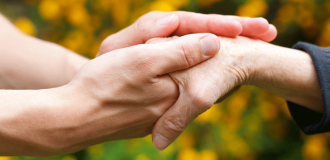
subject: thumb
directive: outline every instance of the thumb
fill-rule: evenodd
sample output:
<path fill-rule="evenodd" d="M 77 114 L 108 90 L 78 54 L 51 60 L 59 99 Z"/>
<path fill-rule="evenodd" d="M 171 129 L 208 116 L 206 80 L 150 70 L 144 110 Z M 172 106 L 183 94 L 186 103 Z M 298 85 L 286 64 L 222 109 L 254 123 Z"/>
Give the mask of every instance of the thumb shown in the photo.
<path fill-rule="evenodd" d="M 173 13 L 153 11 L 141 17 L 134 23 L 130 26 L 124 29 L 119 32 L 109 36 L 103 42 L 99 51 L 98 56 L 103 54 L 114 50 L 131 46 L 139 44 L 144 44 L 148 40 L 152 38 L 159 37 L 167 37 L 171 35 L 175 31 L 179 25 L 179 17 Z"/>
<path fill-rule="evenodd" d="M 213 103 L 207 104 L 202 104 L 199 102 L 193 102 L 187 94 L 180 89 L 180 95 L 178 99 L 175 104 L 168 109 L 162 117 L 158 120 L 154 126 L 152 133 L 153 143 L 157 150 L 163 150 L 169 146 L 169 145 L 175 141 L 175 140 L 185 129 L 196 117 L 207 110 L 211 107 Z"/>
<path fill-rule="evenodd" d="M 134 47 L 131 49 L 137 50 L 144 53 L 143 57 L 147 57 L 148 63 L 149 68 L 152 75 L 156 76 L 163 75 L 173 72 L 189 68 L 210 58 L 214 56 L 219 52 L 220 48 L 220 44 L 219 40 L 216 35 L 205 33 L 195 34 L 184 36 L 169 42 L 154 44 L 145 44 L 139 47 L 145 47 L 139 49 Z M 130 55 L 136 57 L 138 56 Z"/>

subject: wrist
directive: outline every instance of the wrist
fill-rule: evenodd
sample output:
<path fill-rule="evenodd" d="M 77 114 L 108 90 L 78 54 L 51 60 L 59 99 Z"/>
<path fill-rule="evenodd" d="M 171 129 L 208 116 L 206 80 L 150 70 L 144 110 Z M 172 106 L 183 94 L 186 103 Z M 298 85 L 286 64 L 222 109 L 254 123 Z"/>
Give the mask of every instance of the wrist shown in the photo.
<path fill-rule="evenodd" d="M 322 112 L 323 108 L 321 93 L 315 69 L 311 58 L 309 54 L 303 51 L 293 49 L 289 48 L 281 47 L 266 43 L 263 43 L 258 53 L 258 60 L 255 66 L 255 73 L 253 78 L 250 84 L 263 89 L 270 91 L 279 96 L 285 99 L 306 107 L 316 111 Z"/>
<path fill-rule="evenodd" d="M 227 67 L 223 68 L 229 68 L 229 73 L 227 76 L 235 75 L 234 76 L 237 82 L 234 84 L 241 85 L 250 85 L 254 83 L 257 74 L 259 69 L 258 64 L 260 60 L 260 52 L 264 46 L 263 42 L 261 41 L 239 36 L 235 38 L 230 38 L 220 37 L 221 45 L 221 49 L 219 54 L 221 54 L 221 59 L 218 60 Z"/>

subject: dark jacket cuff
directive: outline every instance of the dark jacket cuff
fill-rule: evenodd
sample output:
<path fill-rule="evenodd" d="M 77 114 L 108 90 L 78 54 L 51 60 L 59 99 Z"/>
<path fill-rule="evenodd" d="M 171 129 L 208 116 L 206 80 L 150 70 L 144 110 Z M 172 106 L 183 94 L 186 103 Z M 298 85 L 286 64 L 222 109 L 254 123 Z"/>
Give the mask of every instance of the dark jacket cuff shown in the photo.
<path fill-rule="evenodd" d="M 299 49 L 305 51 L 309 53 L 313 61 L 321 90 L 323 102 L 323 114 L 311 110 L 288 101 L 288 106 L 292 116 L 295 121 L 300 128 L 307 134 L 313 134 L 325 132 L 330 132 L 330 119 L 329 115 L 330 111 L 330 48 L 322 48 L 308 43 L 302 42 L 298 42 L 292 47 L 295 49 Z"/>

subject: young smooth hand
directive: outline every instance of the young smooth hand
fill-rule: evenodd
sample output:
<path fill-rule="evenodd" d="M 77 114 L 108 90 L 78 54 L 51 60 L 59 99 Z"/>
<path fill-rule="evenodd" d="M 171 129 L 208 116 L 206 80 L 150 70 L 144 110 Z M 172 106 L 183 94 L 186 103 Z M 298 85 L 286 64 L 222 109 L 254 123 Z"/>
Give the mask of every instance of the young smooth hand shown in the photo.
<path fill-rule="evenodd" d="M 201 62 L 214 56 L 220 49 L 219 39 L 213 34 L 205 34 L 188 35 L 170 42 L 155 44 L 143 44 L 110 52 L 92 60 L 82 67 L 70 83 L 61 87 L 43 90 L 0 90 L 0 111 L 0 155 L 13 156 L 48 156 L 74 152 L 95 144 L 107 141 L 140 137 L 150 134 L 157 119 L 177 100 L 179 93 L 177 86 L 168 74 L 169 73 L 189 68 Z"/>
<path fill-rule="evenodd" d="M 277 31 L 275 27 L 262 18 L 253 18 L 232 16 L 228 16 L 213 14 L 208 14 L 210 15 L 182 11 L 170 12 L 164 12 L 154 11 L 146 14 L 141 17 L 133 24 L 117 33 L 111 35 L 103 41 L 98 54 L 99 55 L 121 48 L 123 48 L 139 44 L 143 44 L 151 38 L 166 37 L 173 35 L 180 36 L 196 33 L 212 33 L 219 36 L 234 37 L 239 35 L 262 40 L 268 42 L 273 40 L 277 35 Z"/>

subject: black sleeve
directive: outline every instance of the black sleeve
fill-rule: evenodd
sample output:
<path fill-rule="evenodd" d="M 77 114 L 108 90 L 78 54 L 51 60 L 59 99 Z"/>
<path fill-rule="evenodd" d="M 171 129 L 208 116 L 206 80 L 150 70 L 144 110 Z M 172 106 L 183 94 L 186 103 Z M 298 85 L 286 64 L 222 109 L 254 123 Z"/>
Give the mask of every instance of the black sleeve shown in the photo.
<path fill-rule="evenodd" d="M 330 132 L 330 48 L 322 48 L 308 43 L 302 42 L 297 42 L 292 48 L 297 49 L 303 50 L 309 53 L 313 61 L 318 78 L 321 90 L 323 102 L 323 106 L 324 110 L 323 114 L 319 113 L 298 105 L 291 102 L 288 102 L 289 109 L 293 118 L 299 127 L 307 134 L 313 134 L 325 132 Z"/>

